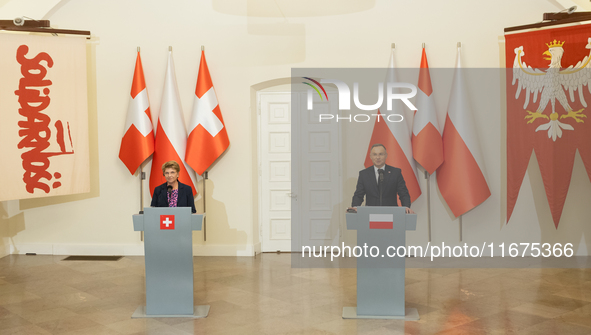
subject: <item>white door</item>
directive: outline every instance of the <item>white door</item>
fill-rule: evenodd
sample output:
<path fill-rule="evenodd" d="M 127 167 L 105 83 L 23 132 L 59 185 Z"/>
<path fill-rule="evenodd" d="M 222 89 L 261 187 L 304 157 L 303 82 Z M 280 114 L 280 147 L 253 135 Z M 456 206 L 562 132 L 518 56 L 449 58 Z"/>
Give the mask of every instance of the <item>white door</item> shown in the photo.
<path fill-rule="evenodd" d="M 306 107 L 307 95 L 302 93 L 299 98 L 294 102 L 293 111 L 298 114 L 299 124 L 293 127 L 292 140 L 298 145 L 292 146 L 295 152 L 293 164 L 295 170 L 292 177 L 296 181 L 297 189 L 292 190 L 295 197 L 292 202 L 294 212 L 292 217 L 298 231 L 294 246 L 307 246 L 338 245 L 343 225 L 343 211 L 341 204 L 342 195 L 341 140 L 340 124 L 334 120 L 319 122 L 319 114 L 338 114 L 336 94 L 328 94 L 328 101 L 315 101 L 313 111 L 308 111 Z"/>
<path fill-rule="evenodd" d="M 291 97 L 290 93 L 262 92 L 257 94 L 259 105 L 259 133 L 259 193 L 260 215 L 262 235 L 262 252 L 274 252 L 278 251 L 287 252 L 291 251 Z"/>

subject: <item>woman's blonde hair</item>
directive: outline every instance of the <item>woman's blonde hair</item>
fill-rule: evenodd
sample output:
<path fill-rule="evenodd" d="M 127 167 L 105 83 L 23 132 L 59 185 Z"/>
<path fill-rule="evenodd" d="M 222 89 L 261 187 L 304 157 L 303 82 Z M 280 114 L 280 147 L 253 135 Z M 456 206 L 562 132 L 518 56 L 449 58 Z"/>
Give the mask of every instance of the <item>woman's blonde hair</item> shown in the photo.
<path fill-rule="evenodd" d="M 180 168 L 179 164 L 175 161 L 168 161 L 162 165 L 162 171 L 164 175 L 166 169 L 171 168 L 173 168 L 178 173 L 180 173 Z"/>

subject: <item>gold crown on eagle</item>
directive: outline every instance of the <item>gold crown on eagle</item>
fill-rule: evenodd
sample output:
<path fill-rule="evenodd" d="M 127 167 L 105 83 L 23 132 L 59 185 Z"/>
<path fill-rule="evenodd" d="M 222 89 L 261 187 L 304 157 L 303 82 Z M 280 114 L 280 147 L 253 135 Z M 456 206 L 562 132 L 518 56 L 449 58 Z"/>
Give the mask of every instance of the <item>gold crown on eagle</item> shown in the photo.
<path fill-rule="evenodd" d="M 554 41 L 550 43 L 546 43 L 546 45 L 549 47 L 547 48 L 557 47 L 561 47 L 563 46 L 565 42 L 562 42 L 558 41 L 555 39 Z"/>

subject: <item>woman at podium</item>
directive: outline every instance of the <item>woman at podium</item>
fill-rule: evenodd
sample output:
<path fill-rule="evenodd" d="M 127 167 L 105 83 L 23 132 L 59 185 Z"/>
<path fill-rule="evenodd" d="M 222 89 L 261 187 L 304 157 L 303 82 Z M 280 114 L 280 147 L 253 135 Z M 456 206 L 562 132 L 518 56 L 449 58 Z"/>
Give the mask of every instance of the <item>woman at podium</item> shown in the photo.
<path fill-rule="evenodd" d="M 179 164 L 175 161 L 169 161 L 163 164 L 162 169 L 166 182 L 159 186 L 155 187 L 153 194 L 151 205 L 153 207 L 191 207 L 192 213 L 196 213 L 196 210 L 191 186 L 182 183 L 178 181 L 180 170 Z"/>

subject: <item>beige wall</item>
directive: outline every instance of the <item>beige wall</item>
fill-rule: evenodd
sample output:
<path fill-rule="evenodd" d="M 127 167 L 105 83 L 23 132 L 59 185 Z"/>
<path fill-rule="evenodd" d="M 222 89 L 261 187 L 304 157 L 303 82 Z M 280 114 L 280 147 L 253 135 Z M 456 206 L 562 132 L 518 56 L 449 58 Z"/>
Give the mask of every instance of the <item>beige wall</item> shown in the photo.
<path fill-rule="evenodd" d="M 93 38 L 89 43 L 89 76 L 91 159 L 93 182 L 91 194 L 80 196 L 1 203 L 5 211 L 0 213 L 0 256 L 5 255 L 8 243 L 14 252 L 69 254 L 141 254 L 143 250 L 138 233 L 133 231 L 130 216 L 139 209 L 139 179 L 129 174 L 117 157 L 126 114 L 136 49 L 140 46 L 153 116 L 157 116 L 160 104 L 168 46 L 172 46 L 185 121 L 190 117 L 201 45 L 205 46 L 209 66 L 232 145 L 210 171 L 207 186 L 207 242 L 203 242 L 203 232 L 194 233 L 195 254 L 252 255 L 259 244 L 256 190 L 256 126 L 254 91 L 270 86 L 265 82 L 289 77 L 291 67 L 382 67 L 387 64 L 391 42 L 397 43 L 396 60 L 399 67 L 419 66 L 421 42 L 428 45 L 430 67 L 454 67 L 457 41 L 462 42 L 464 67 L 498 67 L 500 63 L 499 39 L 505 27 L 540 21 L 542 13 L 560 10 L 556 2 L 535 0 L 480 2 L 468 1 L 361 1 L 327 2 L 326 7 L 316 1 L 278 1 L 280 8 L 271 0 L 165 1 L 109 1 L 71 0 L 62 2 L 47 15 L 55 28 L 91 30 Z M 579 243 L 584 229 L 589 237 L 589 206 L 580 206 L 583 200 L 591 198 L 591 187 L 578 157 L 571 189 L 558 232 L 552 225 L 538 170 L 532 165 L 524 183 L 511 223 L 503 226 L 502 120 L 500 115 L 477 117 L 478 126 L 488 130 L 492 119 L 495 127 L 482 142 L 489 182 L 493 196 L 484 204 L 464 217 L 465 241 L 469 243 L 511 241 L 552 240 Z M 452 221 L 437 194 L 432 201 L 437 220 L 434 235 L 452 239 L 457 235 L 457 221 Z M 426 241 L 424 196 L 414 206 L 420 215 L 419 229 L 409 235 L 409 243 L 417 244 Z M 438 108 L 445 110 L 448 96 L 442 93 L 437 96 Z M 354 172 L 357 157 L 350 156 L 348 163 Z M 149 205 L 149 194 L 145 183 L 146 204 Z"/>

